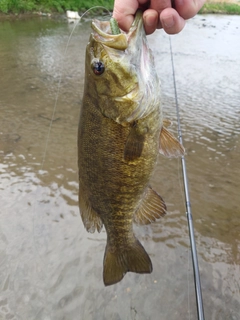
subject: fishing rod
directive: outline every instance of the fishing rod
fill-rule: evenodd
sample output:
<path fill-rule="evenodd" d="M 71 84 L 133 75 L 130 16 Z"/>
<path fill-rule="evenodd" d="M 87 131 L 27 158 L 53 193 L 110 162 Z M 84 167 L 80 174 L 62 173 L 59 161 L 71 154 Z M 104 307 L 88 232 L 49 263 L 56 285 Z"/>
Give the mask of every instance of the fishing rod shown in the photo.
<path fill-rule="evenodd" d="M 184 186 L 186 212 L 188 223 L 189 235 L 191 248 L 194 277 L 195 289 L 196 299 L 198 318 L 198 320 L 204 320 L 204 313 L 202 296 L 200 276 L 198 262 L 197 253 L 194 234 L 194 229 L 191 209 L 191 205 L 189 193 L 187 174 L 185 159 L 184 154 L 181 158 L 182 170 Z M 176 111 L 177 115 L 178 131 L 178 138 L 181 145 L 183 142 L 181 129 L 179 107 L 177 93 L 175 73 L 174 63 L 173 56 L 172 45 L 170 35 L 169 38 L 170 46 L 171 60 L 172 66 L 173 78 L 175 97 Z"/>

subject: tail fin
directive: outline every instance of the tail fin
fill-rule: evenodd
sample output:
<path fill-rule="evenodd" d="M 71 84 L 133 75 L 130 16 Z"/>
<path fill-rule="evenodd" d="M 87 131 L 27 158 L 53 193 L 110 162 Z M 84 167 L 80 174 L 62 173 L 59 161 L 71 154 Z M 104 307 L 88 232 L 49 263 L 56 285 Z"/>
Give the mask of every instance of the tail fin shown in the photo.
<path fill-rule="evenodd" d="M 127 246 L 121 251 L 116 250 L 113 252 L 107 244 L 105 251 L 104 262 L 103 279 L 105 286 L 111 285 L 121 281 L 124 276 L 128 271 L 138 273 L 152 273 L 152 264 L 150 258 L 143 247 L 139 241 L 135 238 L 133 243 Z"/>

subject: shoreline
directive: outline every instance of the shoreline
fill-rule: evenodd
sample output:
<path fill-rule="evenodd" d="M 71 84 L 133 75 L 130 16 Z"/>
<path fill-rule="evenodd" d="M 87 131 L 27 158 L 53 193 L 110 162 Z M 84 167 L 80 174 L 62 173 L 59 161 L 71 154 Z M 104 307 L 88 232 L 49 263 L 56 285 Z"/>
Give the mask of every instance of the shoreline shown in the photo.
<path fill-rule="evenodd" d="M 240 0 L 207 0 L 204 5 L 199 12 L 199 14 L 225 14 L 236 15 L 240 15 Z"/>
<path fill-rule="evenodd" d="M 240 0 L 227 0 L 223 1 L 219 0 L 209 0 L 211 1 L 206 1 L 206 2 L 199 12 L 198 14 L 221 14 L 240 15 Z M 34 11 L 15 13 L 6 13 L 0 12 L 0 21 L 11 20 L 21 20 L 38 17 L 46 17 L 56 19 L 60 18 L 61 19 L 67 18 L 66 16 L 66 12 L 59 12 L 55 11 L 49 12 L 47 9 L 46 12 L 40 12 Z M 79 10 L 79 15 L 83 14 L 86 10 Z M 102 13 L 102 10 L 99 10 L 98 14 Z M 110 12 L 112 12 L 111 9 Z M 95 13 L 96 15 L 96 10 Z"/>
<path fill-rule="evenodd" d="M 9 13 L 6 13 L 0 12 L 0 21 L 13 20 L 22 20 L 34 18 L 43 18 L 62 19 L 68 19 L 66 15 L 66 11 L 64 12 L 59 12 L 55 11 L 49 12 L 48 11 L 44 12 L 45 11 L 41 12 L 33 11 L 31 12 Z M 100 11 L 95 11 L 94 14 L 89 13 L 89 17 L 95 16 L 96 14 L 98 15 L 103 14 L 103 11 L 99 10 Z M 86 10 L 82 11 L 80 10 L 76 12 L 78 12 L 80 16 L 86 12 Z M 104 13 L 107 13 L 107 11 L 104 11 Z M 108 11 L 112 12 L 111 10 Z"/>

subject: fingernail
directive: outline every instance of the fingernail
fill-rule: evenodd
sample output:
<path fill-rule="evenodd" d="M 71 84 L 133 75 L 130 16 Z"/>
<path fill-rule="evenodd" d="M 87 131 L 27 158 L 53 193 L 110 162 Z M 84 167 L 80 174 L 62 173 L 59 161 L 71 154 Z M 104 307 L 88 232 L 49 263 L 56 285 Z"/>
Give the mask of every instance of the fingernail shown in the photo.
<path fill-rule="evenodd" d="M 168 15 L 170 16 L 165 17 L 163 23 L 166 28 L 170 28 L 174 26 L 174 20 L 172 15 Z"/>
<path fill-rule="evenodd" d="M 144 21 L 147 26 L 150 27 L 154 26 L 156 24 L 155 21 L 155 19 L 156 21 L 155 16 L 147 15 L 144 17 Z"/>

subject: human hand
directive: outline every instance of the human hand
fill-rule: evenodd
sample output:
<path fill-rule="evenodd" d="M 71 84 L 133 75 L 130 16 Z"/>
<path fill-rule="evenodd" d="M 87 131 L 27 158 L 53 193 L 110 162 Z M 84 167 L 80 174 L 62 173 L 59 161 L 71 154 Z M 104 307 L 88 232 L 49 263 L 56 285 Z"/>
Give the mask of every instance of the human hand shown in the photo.
<path fill-rule="evenodd" d="M 191 18 L 196 15 L 203 5 L 206 0 L 176 0 L 171 2 L 171 0 L 115 0 L 113 13 L 113 17 L 116 18 L 121 29 L 128 31 L 130 27 L 133 22 L 135 14 L 138 8 L 143 9 L 143 18 L 146 34 L 151 34 L 157 29 L 163 28 L 168 34 L 174 34 L 178 33 L 182 30 L 185 25 L 185 20 Z"/>

